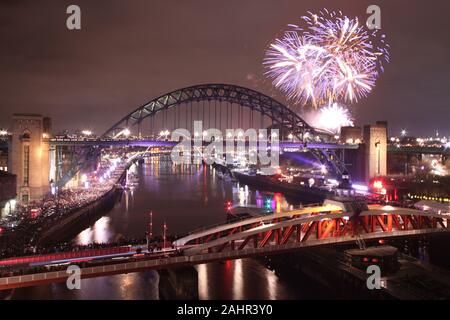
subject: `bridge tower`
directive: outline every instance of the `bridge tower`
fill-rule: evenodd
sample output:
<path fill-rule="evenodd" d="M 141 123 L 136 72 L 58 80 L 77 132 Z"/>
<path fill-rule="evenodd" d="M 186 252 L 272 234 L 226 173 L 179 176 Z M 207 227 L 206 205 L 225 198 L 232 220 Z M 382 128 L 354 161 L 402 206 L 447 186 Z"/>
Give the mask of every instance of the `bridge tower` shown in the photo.
<path fill-rule="evenodd" d="M 387 122 L 378 121 L 375 125 L 368 125 L 364 126 L 363 133 L 363 138 L 365 146 L 365 180 L 368 181 L 372 178 L 379 176 L 385 176 L 387 173 Z"/>
<path fill-rule="evenodd" d="M 9 152 L 11 167 L 10 171 L 17 176 L 17 194 L 18 202 L 26 205 L 31 201 L 41 200 L 49 189 L 49 173 L 50 169 L 49 162 L 49 142 L 51 127 L 51 119 L 37 114 L 14 114 L 13 118 L 11 152 Z"/>

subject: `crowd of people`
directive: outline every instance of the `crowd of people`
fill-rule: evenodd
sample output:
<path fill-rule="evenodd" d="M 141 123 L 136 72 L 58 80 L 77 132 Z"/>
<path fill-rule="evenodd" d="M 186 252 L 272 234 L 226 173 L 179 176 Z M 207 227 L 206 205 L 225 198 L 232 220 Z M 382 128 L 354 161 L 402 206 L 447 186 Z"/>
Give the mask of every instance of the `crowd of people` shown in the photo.
<path fill-rule="evenodd" d="M 44 230 L 88 205 L 100 198 L 113 188 L 118 178 L 124 170 L 124 166 L 113 166 L 108 162 L 100 164 L 96 172 L 96 177 L 92 179 L 91 184 L 75 188 L 66 188 L 46 195 L 41 201 L 28 203 L 26 206 L 16 205 L 15 211 L 10 215 L 0 220 L 0 257 L 22 256 L 28 254 L 36 253 L 36 248 L 39 242 L 39 238 Z"/>
<path fill-rule="evenodd" d="M 116 241 L 105 243 L 92 243 L 85 245 L 80 245 L 69 242 L 65 242 L 50 246 L 40 246 L 28 247 L 28 249 L 21 252 L 22 254 L 13 256 L 15 257 L 35 255 L 41 255 L 71 252 L 81 252 L 94 249 L 103 249 L 128 246 L 137 246 L 141 248 L 136 251 L 146 250 L 150 253 L 159 253 L 163 247 L 164 239 L 160 236 L 148 237 L 148 235 L 144 238 L 127 238 L 123 237 Z M 31 266 L 27 264 L 22 265 L 0 265 L 0 277 L 28 274 L 36 272 L 49 271 L 64 270 L 67 266 Z M 175 236 L 167 236 L 166 240 L 166 244 L 171 243 L 178 238 Z M 8 258 L 3 252 L 0 256 L 0 260 Z M 171 254 L 175 254 L 178 252 L 171 252 Z"/>
<path fill-rule="evenodd" d="M 116 241 L 104 243 L 92 243 L 84 245 L 75 244 L 71 242 L 64 242 L 49 246 L 42 246 L 38 245 L 34 246 L 29 246 L 13 255 L 8 255 L 8 251 L 6 250 L 0 253 L 0 260 L 13 256 L 18 257 L 40 254 L 38 255 L 69 252 L 78 252 L 93 249 L 100 249 L 117 247 L 130 245 L 135 246 L 141 246 L 145 247 L 148 245 L 147 249 L 152 250 L 162 249 L 163 240 L 161 236 L 155 236 L 151 238 L 127 238 L 123 237 Z M 166 242 L 171 242 L 175 240 L 177 236 L 167 236 Z"/>

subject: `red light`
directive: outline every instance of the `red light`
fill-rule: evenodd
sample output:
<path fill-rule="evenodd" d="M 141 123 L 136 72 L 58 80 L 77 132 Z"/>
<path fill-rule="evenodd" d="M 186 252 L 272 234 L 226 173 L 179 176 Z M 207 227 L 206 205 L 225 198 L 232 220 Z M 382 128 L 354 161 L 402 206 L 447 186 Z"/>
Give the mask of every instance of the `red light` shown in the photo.
<path fill-rule="evenodd" d="M 372 261 L 373 263 L 377 263 L 380 261 L 376 258 L 373 258 Z"/>
<path fill-rule="evenodd" d="M 0 227 L 0 235 L 3 231 L 3 228 Z"/>
<path fill-rule="evenodd" d="M 378 244 L 383 244 L 386 242 L 382 239 L 381 238 L 378 242 L 380 243 Z"/>
<path fill-rule="evenodd" d="M 277 172 L 278 175 L 281 175 L 282 173 L 282 172 L 281 168 L 278 168 L 276 172 Z"/>
<path fill-rule="evenodd" d="M 232 203 L 233 202 L 229 201 L 227 203 L 227 210 L 231 210 L 232 208 Z"/>
<path fill-rule="evenodd" d="M 364 257 L 363 260 L 363 262 L 368 262 L 368 258 L 366 257 Z"/>
<path fill-rule="evenodd" d="M 31 209 L 31 216 L 32 218 L 36 218 L 39 214 L 39 209 Z"/>

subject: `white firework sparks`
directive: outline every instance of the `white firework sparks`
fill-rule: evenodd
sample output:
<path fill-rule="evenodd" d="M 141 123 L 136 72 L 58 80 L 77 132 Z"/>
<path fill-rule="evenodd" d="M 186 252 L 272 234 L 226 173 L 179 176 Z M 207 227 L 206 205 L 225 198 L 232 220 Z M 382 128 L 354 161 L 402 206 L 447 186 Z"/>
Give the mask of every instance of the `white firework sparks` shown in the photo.
<path fill-rule="evenodd" d="M 335 134 L 339 134 L 341 127 L 354 125 L 352 117 L 350 113 L 346 108 L 339 106 L 334 102 L 331 106 L 327 106 L 320 109 L 312 123 L 315 127 L 326 130 Z"/>
<path fill-rule="evenodd" d="M 264 63 L 268 69 L 267 74 L 272 79 L 275 86 L 286 93 L 288 97 L 304 104 L 311 103 L 314 107 L 339 101 L 354 102 L 370 93 L 379 75 L 383 70 L 383 62 L 389 62 L 388 46 L 384 40 L 384 36 L 377 37 L 377 31 L 370 31 L 360 24 L 357 18 L 351 19 L 339 13 L 329 12 L 325 9 L 320 15 L 312 14 L 301 18 L 306 24 L 305 30 L 297 26 L 290 25 L 291 30 L 287 31 L 282 39 L 277 39 L 267 51 Z M 379 44 L 374 46 L 374 41 L 379 39 Z"/>

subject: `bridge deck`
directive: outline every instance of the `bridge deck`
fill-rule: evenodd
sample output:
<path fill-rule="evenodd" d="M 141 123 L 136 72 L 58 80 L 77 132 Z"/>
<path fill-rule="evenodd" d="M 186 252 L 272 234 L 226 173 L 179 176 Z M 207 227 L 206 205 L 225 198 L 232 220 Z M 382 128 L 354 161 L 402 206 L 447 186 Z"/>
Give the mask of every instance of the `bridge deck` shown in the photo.
<path fill-rule="evenodd" d="M 180 256 L 160 258 L 159 259 L 145 258 L 137 261 L 117 263 L 98 266 L 81 268 L 81 278 L 88 278 L 119 274 L 161 269 L 186 265 L 193 265 L 226 260 L 257 256 L 261 256 L 286 253 L 298 250 L 304 248 L 308 248 L 317 246 L 343 244 L 355 242 L 356 236 L 346 236 L 339 238 L 330 238 L 319 240 L 313 240 L 306 242 L 294 242 L 283 245 L 276 245 L 259 248 L 251 248 L 240 250 L 201 254 L 189 256 Z M 0 290 L 40 285 L 58 282 L 66 282 L 68 275 L 65 268 L 62 270 L 7 277 L 0 278 Z M 382 232 L 365 235 L 363 239 L 368 240 L 372 239 L 398 237 L 413 236 L 417 236 L 434 233 L 450 232 L 449 229 L 424 229 L 420 230 L 396 231 L 387 235 Z"/>
<path fill-rule="evenodd" d="M 221 260 L 234 259 L 259 255 L 279 254 L 304 248 L 325 245 L 351 243 L 356 241 L 405 236 L 423 235 L 450 231 L 450 214 L 438 214 L 412 209 L 383 206 L 373 206 L 354 217 L 342 211 L 340 207 L 332 205 L 309 207 L 297 210 L 248 219 L 215 227 L 189 235 L 174 242 L 176 249 L 166 249 L 153 253 L 146 252 L 137 254 L 139 246 L 131 246 L 106 250 L 81 252 L 75 256 L 62 257 L 51 255 L 35 256 L 29 265 L 28 269 L 21 265 L 22 271 L 28 274 L 0 277 L 0 290 L 61 281 L 65 281 L 69 275 L 65 271 L 68 264 L 83 262 L 81 274 L 83 278 L 184 265 L 198 264 Z M 189 244 L 196 239 L 202 238 L 216 233 L 218 238 L 196 244 Z M 221 234 L 222 231 L 233 230 L 245 226 L 249 228 Z M 296 237 L 291 237 L 293 228 L 296 228 Z M 3 266 L 14 265 L 10 258 L 9 263 L 5 262 Z M 255 240 L 253 245 L 248 246 L 249 239 Z M 359 223 L 362 228 L 358 231 Z"/>

